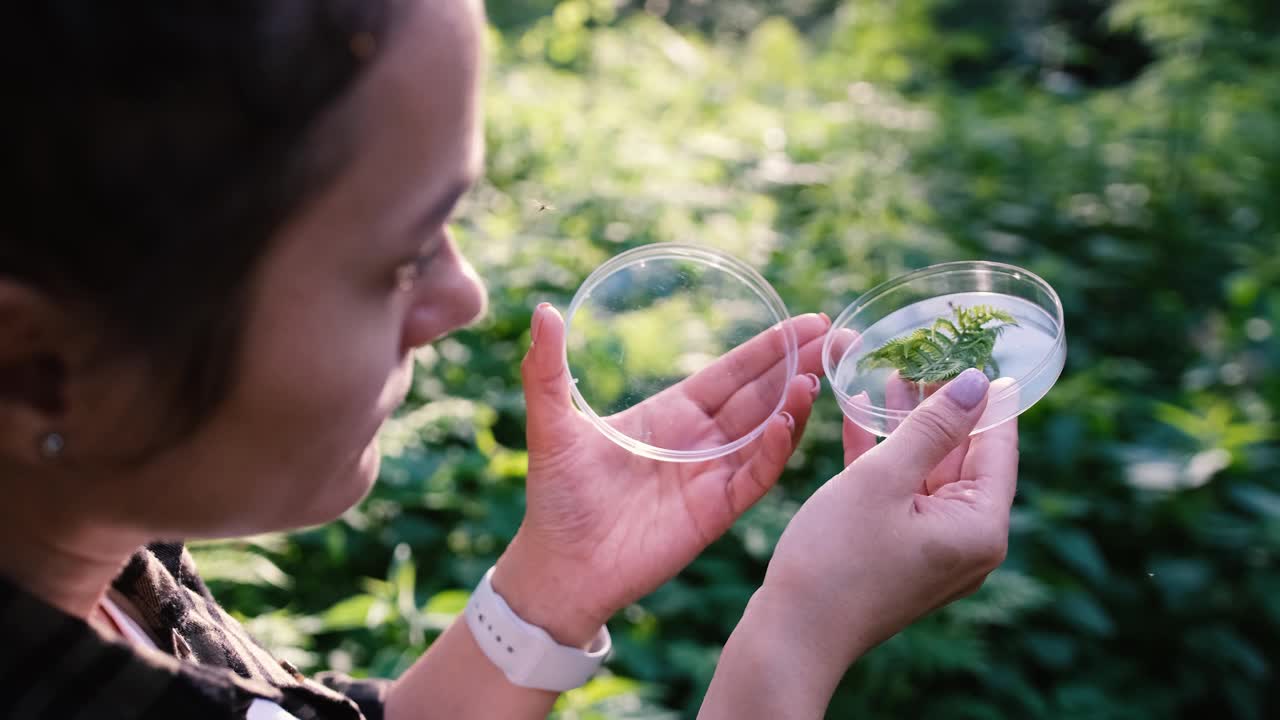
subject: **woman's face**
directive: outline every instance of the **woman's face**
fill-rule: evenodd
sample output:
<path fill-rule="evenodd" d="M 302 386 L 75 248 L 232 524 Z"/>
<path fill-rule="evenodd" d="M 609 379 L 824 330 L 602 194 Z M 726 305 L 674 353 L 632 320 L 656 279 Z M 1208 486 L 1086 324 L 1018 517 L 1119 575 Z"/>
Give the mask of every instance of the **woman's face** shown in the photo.
<path fill-rule="evenodd" d="M 455 246 L 445 225 L 456 201 L 480 173 L 483 152 L 477 89 L 483 24 L 479 4 L 470 0 L 417 0 L 400 18 L 381 57 L 347 98 L 346 131 L 354 137 L 352 160 L 340 176 L 285 225 L 256 269 L 235 382 L 228 398 L 195 434 L 137 469 L 104 479 L 102 504 L 120 521 L 157 535 L 189 537 L 237 535 L 325 522 L 337 516 L 367 494 L 380 466 L 374 433 L 404 398 L 411 376 L 411 351 L 475 320 L 486 308 L 483 284 Z M 76 437 L 69 431 L 68 453 L 74 453 Z"/>

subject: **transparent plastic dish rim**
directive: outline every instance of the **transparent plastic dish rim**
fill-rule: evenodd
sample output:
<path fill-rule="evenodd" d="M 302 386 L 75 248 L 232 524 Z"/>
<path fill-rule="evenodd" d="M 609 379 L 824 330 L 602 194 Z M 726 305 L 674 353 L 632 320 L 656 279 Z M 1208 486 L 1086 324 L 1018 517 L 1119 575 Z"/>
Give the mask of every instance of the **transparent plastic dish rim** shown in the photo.
<path fill-rule="evenodd" d="M 1064 310 L 1058 294 L 1044 279 L 1022 267 L 990 261 L 959 261 L 931 265 L 893 278 L 872 288 L 848 306 L 833 322 L 824 341 L 822 353 L 824 372 L 828 378 L 835 379 L 838 366 L 832 367 L 831 349 L 838 331 L 845 328 L 860 312 L 889 292 L 922 278 L 955 272 L 971 272 L 984 270 L 990 273 L 1012 275 L 1015 279 L 1024 280 L 1044 291 L 1052 301 L 1056 331 L 1052 347 L 1056 350 L 1065 340 Z M 988 400 L 991 405 L 1014 398 L 1028 382 L 1046 370 L 1057 352 L 1048 352 L 1033 368 L 1014 380 L 1004 392 Z M 896 410 L 866 403 L 858 405 L 859 411 L 869 416 L 884 420 L 901 421 L 909 415 L 910 411 Z M 833 381 L 831 385 L 842 408 L 852 405 L 854 400 Z M 1025 412 L 1029 405 L 1001 422 Z"/>
<path fill-rule="evenodd" d="M 594 270 L 575 293 L 565 317 L 565 369 L 570 378 L 570 388 L 575 405 L 606 437 L 635 455 L 662 461 L 691 463 L 715 459 L 732 453 L 748 445 L 762 434 L 773 417 L 783 410 L 786 400 L 786 385 L 773 412 L 751 432 L 728 444 L 700 450 L 674 450 L 651 445 L 631 437 L 613 427 L 592 408 L 580 391 L 569 364 L 568 343 L 575 315 L 597 287 L 616 272 L 644 262 L 667 260 L 687 260 L 725 272 L 751 289 L 775 317 L 771 330 L 783 332 L 785 347 L 788 379 L 794 377 L 798 367 L 798 339 L 785 304 L 771 285 L 753 268 L 737 258 L 717 250 L 683 243 L 657 243 L 632 249 L 615 256 Z"/>

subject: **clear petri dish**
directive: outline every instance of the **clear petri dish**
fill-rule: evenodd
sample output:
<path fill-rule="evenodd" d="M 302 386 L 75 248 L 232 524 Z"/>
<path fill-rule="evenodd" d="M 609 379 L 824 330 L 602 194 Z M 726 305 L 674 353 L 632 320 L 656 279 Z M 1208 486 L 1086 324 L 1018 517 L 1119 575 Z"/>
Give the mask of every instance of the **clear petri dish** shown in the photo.
<path fill-rule="evenodd" d="M 635 455 L 671 462 L 701 462 L 733 453 L 757 438 L 784 403 L 788 383 L 798 370 L 797 336 L 785 306 L 773 288 L 754 269 L 732 256 L 704 247 L 663 242 L 619 254 L 595 270 L 578 289 L 566 314 L 566 358 L 575 405 L 604 435 Z"/>
<path fill-rule="evenodd" d="M 1016 266 L 991 262 L 955 262 L 931 266 L 897 277 L 865 293 L 835 320 L 823 344 L 823 367 L 846 417 L 875 435 L 886 436 L 917 406 L 949 381 L 946 376 L 972 364 L 952 361 L 972 358 L 972 342 L 984 342 L 979 334 L 965 328 L 1001 329 L 991 337 L 990 363 L 981 368 L 993 379 L 986 410 L 975 427 L 974 434 L 990 429 L 1028 410 L 1048 392 L 1060 375 L 1067 355 L 1062 303 L 1053 288 L 1037 275 Z M 910 346 L 898 352 L 883 350 L 890 341 L 910 339 L 918 332 Z M 962 340 L 961 349 L 954 347 L 956 339 Z"/>

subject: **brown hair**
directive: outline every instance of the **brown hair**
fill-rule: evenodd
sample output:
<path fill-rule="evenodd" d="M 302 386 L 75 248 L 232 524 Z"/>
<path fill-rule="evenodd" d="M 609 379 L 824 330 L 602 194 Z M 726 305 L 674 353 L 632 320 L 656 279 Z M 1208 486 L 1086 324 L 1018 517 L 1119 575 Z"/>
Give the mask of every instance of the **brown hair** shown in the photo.
<path fill-rule="evenodd" d="M 339 103 L 371 61 L 390 25 L 392 0 L 156 0 L 124 6 L 92 0 L 49 0 L 21 4 L 7 16 L 10 31 L 0 47 L 0 63 L 7 68 L 6 111 L 0 114 L 0 132 L 9 150 L 0 187 L 0 274 L 91 312 L 114 350 L 142 350 L 169 386 L 181 421 L 167 424 L 191 430 L 213 408 L 229 386 L 238 344 L 247 280 L 281 223 L 337 173 L 347 156 L 350 138 L 330 129 L 318 132 L 319 118 Z"/>

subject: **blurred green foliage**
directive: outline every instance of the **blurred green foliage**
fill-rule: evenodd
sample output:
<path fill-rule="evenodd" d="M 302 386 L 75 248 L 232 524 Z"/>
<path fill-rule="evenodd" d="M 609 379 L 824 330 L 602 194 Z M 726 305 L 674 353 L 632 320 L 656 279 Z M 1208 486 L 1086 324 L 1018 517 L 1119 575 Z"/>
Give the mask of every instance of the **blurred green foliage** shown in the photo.
<path fill-rule="evenodd" d="M 488 179 L 471 197 L 457 233 L 491 288 L 492 311 L 482 324 L 423 351 L 411 402 L 384 432 L 385 470 L 372 497 L 334 524 L 306 532 L 198 547 L 198 559 L 219 595 L 262 639 L 298 665 L 391 677 L 405 668 L 462 607 L 469 589 L 510 540 L 521 519 L 526 458 L 518 370 L 534 305 L 548 300 L 563 308 L 587 273 L 608 257 L 637 244 L 678 239 L 726 249 L 760 268 L 794 312 L 838 310 L 878 281 L 931 262 L 984 258 L 1027 266 L 1058 288 L 1067 311 L 1069 362 L 1060 384 L 1022 421 L 1023 461 L 1009 559 L 979 593 L 922 621 L 859 661 L 833 699 L 831 716 L 890 719 L 1276 717 L 1280 631 L 1280 462 L 1276 417 L 1280 396 L 1280 8 L 1271 0 L 1050 0 L 782 2 L 528 0 L 493 5 Z M 617 653 L 609 675 L 561 700 L 560 718 L 693 717 L 727 638 L 795 507 L 840 468 L 839 411 L 827 395 L 779 487 L 675 580 L 614 619 Z"/>

